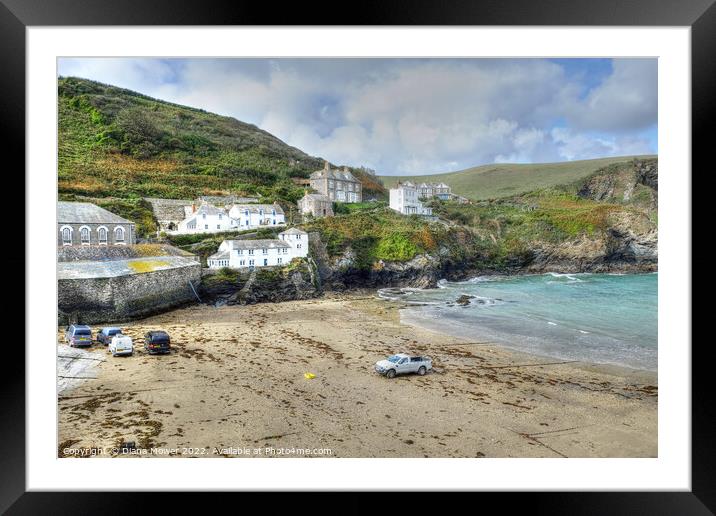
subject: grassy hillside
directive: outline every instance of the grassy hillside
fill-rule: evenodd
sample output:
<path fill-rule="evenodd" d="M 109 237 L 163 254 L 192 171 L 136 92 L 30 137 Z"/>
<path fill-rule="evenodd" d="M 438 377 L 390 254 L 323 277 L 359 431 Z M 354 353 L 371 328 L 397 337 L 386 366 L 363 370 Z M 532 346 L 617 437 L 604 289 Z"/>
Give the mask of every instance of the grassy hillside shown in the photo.
<path fill-rule="evenodd" d="M 58 82 L 59 148 L 58 187 L 61 198 L 77 195 L 98 198 L 110 197 L 131 199 L 148 196 L 170 198 L 192 198 L 199 195 L 234 193 L 244 195 L 264 195 L 268 201 L 279 200 L 294 202 L 303 195 L 303 189 L 292 183 L 290 177 L 306 178 L 313 171 L 323 167 L 323 161 L 288 145 L 272 135 L 252 125 L 197 109 L 161 101 L 132 91 L 79 78 L 60 78 Z M 373 178 L 365 177 L 364 191 L 383 193 L 382 187 Z M 367 176 L 354 169 L 359 177 Z"/>
<path fill-rule="evenodd" d="M 540 164 L 497 164 L 485 165 L 450 173 L 415 176 L 381 176 L 386 188 L 394 187 L 398 180 L 407 180 L 421 182 L 432 182 L 441 181 L 451 186 L 454 193 L 476 200 L 496 199 L 518 195 L 533 191 L 576 182 L 585 178 L 602 168 L 615 163 L 630 161 L 635 157 L 617 157 L 567 162 Z M 640 156 L 643 158 L 655 156 Z"/>

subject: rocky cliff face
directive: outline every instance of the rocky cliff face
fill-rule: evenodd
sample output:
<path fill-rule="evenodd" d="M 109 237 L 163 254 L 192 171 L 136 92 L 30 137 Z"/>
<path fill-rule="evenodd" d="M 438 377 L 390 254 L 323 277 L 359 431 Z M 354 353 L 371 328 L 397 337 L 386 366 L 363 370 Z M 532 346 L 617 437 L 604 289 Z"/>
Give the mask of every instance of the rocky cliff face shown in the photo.
<path fill-rule="evenodd" d="M 226 270 L 218 271 L 205 269 L 199 291 L 203 302 L 219 305 L 252 304 L 260 302 L 276 302 L 314 298 L 322 294 L 320 278 L 317 272 L 315 263 L 310 260 L 299 264 L 290 270 L 255 269 L 254 271 L 230 271 Z"/>
<path fill-rule="evenodd" d="M 622 203 L 629 203 L 656 209 L 658 200 L 658 162 L 655 158 L 646 160 L 635 160 L 629 163 L 613 165 L 599 172 L 584 182 L 578 192 L 579 197 L 600 201 Z"/>

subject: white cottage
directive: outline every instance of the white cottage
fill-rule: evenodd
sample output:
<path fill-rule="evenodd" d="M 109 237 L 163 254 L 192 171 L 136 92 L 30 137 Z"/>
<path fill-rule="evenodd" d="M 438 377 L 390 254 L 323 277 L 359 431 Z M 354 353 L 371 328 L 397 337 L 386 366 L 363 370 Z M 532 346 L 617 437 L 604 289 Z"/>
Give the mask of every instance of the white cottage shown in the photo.
<path fill-rule="evenodd" d="M 287 230 L 279 234 L 279 239 L 291 245 L 294 257 L 308 257 L 308 235 L 306 232 L 294 227 Z"/>
<path fill-rule="evenodd" d="M 196 203 L 185 207 L 185 219 L 180 222 L 176 231 L 169 231 L 169 233 L 178 234 L 213 233 L 228 231 L 235 229 L 228 214 L 224 209 L 218 208 L 207 203 L 203 203 L 197 208 Z"/>
<path fill-rule="evenodd" d="M 294 258 L 308 256 L 308 236 L 306 232 L 293 228 L 279 234 L 279 239 L 245 240 L 224 240 L 215 254 L 208 257 L 207 264 L 209 268 L 216 269 L 224 267 L 237 268 L 249 268 L 269 266 L 282 266 L 288 264 Z"/>
<path fill-rule="evenodd" d="M 432 215 L 432 208 L 424 206 L 419 199 L 421 196 L 420 189 L 410 182 L 399 183 L 396 188 L 392 188 L 389 192 L 390 204 L 390 208 L 405 215 L 417 214 L 418 215 L 428 216 Z"/>
<path fill-rule="evenodd" d="M 229 210 L 229 216 L 232 220 L 232 225 L 233 229 L 249 229 L 261 227 L 285 225 L 285 215 L 283 210 L 277 202 L 273 204 L 234 204 Z"/>

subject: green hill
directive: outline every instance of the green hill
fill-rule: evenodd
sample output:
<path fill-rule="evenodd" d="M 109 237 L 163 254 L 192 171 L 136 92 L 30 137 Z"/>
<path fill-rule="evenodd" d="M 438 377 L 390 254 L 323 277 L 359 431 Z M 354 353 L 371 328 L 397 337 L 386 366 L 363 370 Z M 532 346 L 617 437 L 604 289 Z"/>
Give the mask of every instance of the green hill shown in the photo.
<path fill-rule="evenodd" d="M 387 188 L 394 187 L 398 180 L 409 180 L 415 182 L 444 182 L 452 187 L 453 193 L 477 200 L 504 198 L 546 188 L 574 183 L 587 177 L 602 168 L 615 163 L 632 161 L 635 156 L 628 156 L 566 162 L 539 164 L 493 164 L 480 166 L 454 172 L 419 176 L 380 176 Z M 640 158 L 652 158 L 656 156 L 636 156 Z"/>
<path fill-rule="evenodd" d="M 307 178 L 310 173 L 323 167 L 323 160 L 306 154 L 253 125 L 202 110 L 161 101 L 132 91 L 88 80 L 70 77 L 58 79 L 58 188 L 61 199 L 82 196 L 97 198 L 137 199 L 146 196 L 170 198 L 192 198 L 199 195 L 223 194 L 262 195 L 269 199 L 294 203 L 303 193 L 303 188 L 295 185 L 291 178 Z M 364 184 L 364 193 L 381 196 L 386 193 L 380 184 L 362 170 L 349 167 Z"/>

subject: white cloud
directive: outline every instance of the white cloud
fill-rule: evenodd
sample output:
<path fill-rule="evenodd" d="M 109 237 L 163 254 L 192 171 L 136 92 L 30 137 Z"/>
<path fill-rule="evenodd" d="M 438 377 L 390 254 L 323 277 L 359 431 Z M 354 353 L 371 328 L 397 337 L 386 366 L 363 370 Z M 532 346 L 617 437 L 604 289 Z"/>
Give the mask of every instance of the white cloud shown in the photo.
<path fill-rule="evenodd" d="M 551 136 L 558 149 L 559 156 L 565 160 L 572 160 L 585 159 L 598 157 L 648 154 L 653 152 L 646 139 L 628 136 L 601 137 L 589 136 L 579 133 L 573 133 L 570 129 L 560 128 L 554 128 L 551 132 Z"/>
<path fill-rule="evenodd" d="M 613 73 L 599 86 L 591 90 L 584 100 L 575 102 L 566 109 L 566 117 L 577 129 L 598 130 L 635 130 L 642 129 L 657 122 L 658 90 L 658 67 L 656 59 L 626 59 L 613 61 Z"/>
<path fill-rule="evenodd" d="M 614 60 L 612 72 L 589 91 L 581 75 L 570 75 L 563 66 L 547 60 L 531 59 L 430 60 L 356 59 L 276 59 L 270 60 L 192 59 L 188 60 L 74 59 L 61 61 L 60 74 L 83 76 L 137 90 L 153 96 L 231 116 L 256 125 L 312 155 L 324 157 L 337 164 L 366 165 L 382 173 L 424 173 L 445 171 L 498 161 L 532 162 L 598 157 L 609 153 L 654 152 L 653 143 L 638 135 L 656 125 L 656 60 Z"/>

